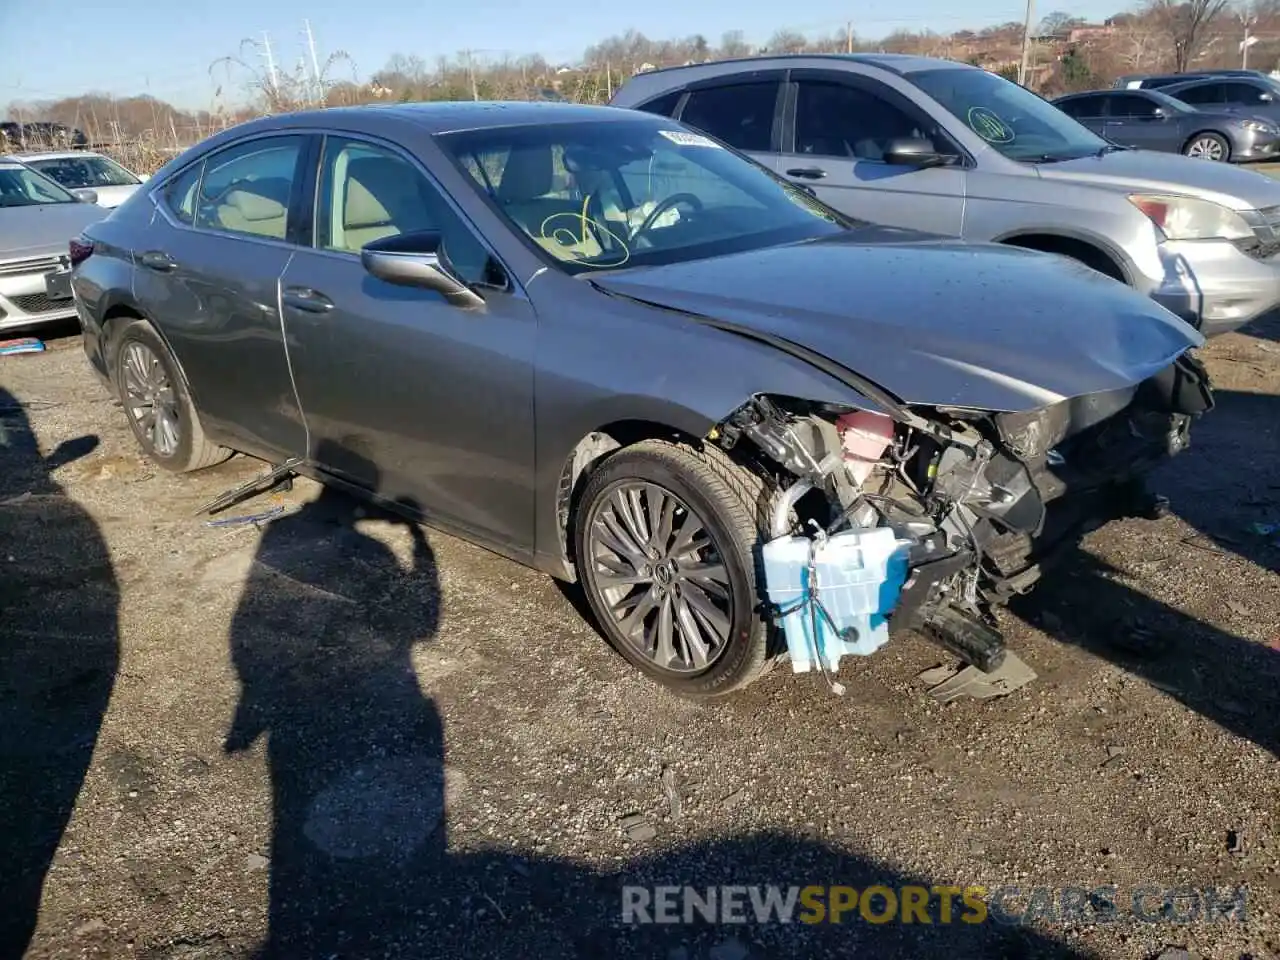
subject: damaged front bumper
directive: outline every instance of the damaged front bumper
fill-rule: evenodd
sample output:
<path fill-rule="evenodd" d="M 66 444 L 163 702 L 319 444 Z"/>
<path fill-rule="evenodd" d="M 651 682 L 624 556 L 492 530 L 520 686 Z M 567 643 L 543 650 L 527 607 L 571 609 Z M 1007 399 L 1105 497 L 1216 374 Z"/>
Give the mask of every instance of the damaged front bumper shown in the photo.
<path fill-rule="evenodd" d="M 756 469 L 771 470 L 782 491 L 775 507 L 770 541 L 763 548 L 766 594 L 785 635 L 794 670 L 836 670 L 842 655 L 872 653 L 886 642 L 891 631 L 916 628 L 982 672 L 998 671 L 1007 656 L 1004 642 L 992 610 L 1032 588 L 1058 550 L 1074 545 L 1082 534 L 1120 517 L 1151 515 L 1155 500 L 1146 492 L 1144 477 L 1154 465 L 1187 449 L 1191 422 L 1214 405 L 1206 369 L 1188 352 L 1155 377 L 1117 392 L 1083 396 L 1028 413 L 1006 414 L 960 408 L 899 408 L 893 415 L 832 409 L 777 398 L 755 397 L 717 429 L 715 436 L 728 449 L 749 438 Z"/>

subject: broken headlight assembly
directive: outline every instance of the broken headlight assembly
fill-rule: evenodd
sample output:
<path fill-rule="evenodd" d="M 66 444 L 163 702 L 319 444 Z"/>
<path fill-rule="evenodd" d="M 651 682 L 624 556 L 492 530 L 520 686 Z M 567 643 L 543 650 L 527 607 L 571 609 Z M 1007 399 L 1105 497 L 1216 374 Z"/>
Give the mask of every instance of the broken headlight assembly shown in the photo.
<path fill-rule="evenodd" d="M 1066 437 L 1071 421 L 1070 403 L 1064 401 L 1030 411 L 998 414 L 994 417 L 995 425 L 1001 440 L 1016 456 L 1025 461 L 1035 461 L 1046 457 Z"/>

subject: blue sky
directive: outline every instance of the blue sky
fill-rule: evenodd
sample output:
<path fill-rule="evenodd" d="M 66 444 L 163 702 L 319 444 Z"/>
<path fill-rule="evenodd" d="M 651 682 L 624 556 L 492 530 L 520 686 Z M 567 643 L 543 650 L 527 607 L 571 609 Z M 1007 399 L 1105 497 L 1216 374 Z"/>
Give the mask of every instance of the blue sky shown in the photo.
<path fill-rule="evenodd" d="M 701 33 L 714 43 L 726 30 L 741 29 L 749 42 L 761 43 L 778 28 L 828 34 L 852 18 L 856 33 L 865 38 L 881 37 L 899 28 L 944 32 L 1022 19 L 1023 0 L 980 0 L 964 6 L 943 0 L 813 0 L 802 7 L 726 0 L 651 0 L 641 3 L 554 3 L 511 0 L 325 2 L 294 0 L 230 0 L 159 3 L 154 0 L 117 0 L 93 15 L 53 16 L 47 0 L 0 0 L 0 102 L 53 98 L 95 90 L 122 96 L 146 92 L 188 108 L 208 106 L 216 84 L 208 72 L 213 60 L 239 52 L 241 40 L 269 33 L 277 61 L 292 67 L 304 53 L 303 19 L 309 17 L 320 56 L 342 49 L 350 55 L 362 80 L 378 70 L 393 53 L 416 54 L 429 61 L 469 48 L 486 57 L 540 53 L 554 61 L 576 61 L 587 46 L 604 37 L 633 28 L 655 39 Z M 1124 1 L 1080 0 L 1059 6 L 1036 0 L 1037 17 L 1056 9 L 1097 20 L 1124 8 Z M 238 83 L 233 80 L 224 93 L 239 100 Z"/>

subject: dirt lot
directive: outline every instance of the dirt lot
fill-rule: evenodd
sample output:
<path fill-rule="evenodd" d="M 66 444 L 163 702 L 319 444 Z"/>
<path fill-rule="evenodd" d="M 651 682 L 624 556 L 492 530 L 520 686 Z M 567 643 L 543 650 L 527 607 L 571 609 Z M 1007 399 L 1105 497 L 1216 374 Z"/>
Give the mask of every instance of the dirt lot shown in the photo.
<path fill-rule="evenodd" d="M 1193 448 L 1160 475 L 1175 516 L 1114 524 L 1091 535 L 1058 579 L 1005 619 L 1038 681 L 1003 700 L 937 705 L 916 675 L 945 658 L 911 635 L 841 670 L 847 696 L 831 696 L 818 676 L 779 670 L 736 700 L 714 708 L 687 704 L 643 680 L 612 654 L 554 582 L 448 537 L 361 515 L 355 503 L 305 484 L 232 513 L 283 503 L 290 511 L 267 527 L 209 528 L 192 510 L 261 467 L 240 459 L 193 477 L 162 474 L 138 458 L 120 411 L 105 398 L 71 337 L 41 355 L 0 358 L 0 845 L 5 887 L 0 956 L 58 957 L 148 958 L 450 956 L 716 958 L 850 956 L 1145 957 L 1173 945 L 1232 960 L 1280 955 L 1280 535 L 1254 533 L 1253 524 L 1280 521 L 1280 325 L 1223 338 L 1206 350 L 1220 401 L 1194 432 Z M 621 922 L 623 884 L 1018 885 L 1017 913 L 1031 887 L 1119 887 L 1120 918 L 1108 923 L 1094 900 L 1082 920 L 1045 913 L 1035 925 L 867 923 L 852 912 L 841 925 L 634 926 Z M 1164 914 L 1137 921 L 1127 909 L 1136 887 L 1249 887 L 1246 920 L 1182 923 Z"/>

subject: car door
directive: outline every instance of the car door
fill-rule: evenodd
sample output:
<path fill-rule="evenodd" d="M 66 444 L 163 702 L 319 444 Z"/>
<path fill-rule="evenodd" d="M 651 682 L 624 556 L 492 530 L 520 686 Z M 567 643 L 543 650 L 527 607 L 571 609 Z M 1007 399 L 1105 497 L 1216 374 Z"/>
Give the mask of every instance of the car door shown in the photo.
<path fill-rule="evenodd" d="M 1105 108 L 1108 97 L 1100 95 L 1091 96 L 1076 96 L 1055 104 L 1065 113 L 1100 136 L 1105 136 L 1106 119 Z"/>
<path fill-rule="evenodd" d="M 779 171 L 789 179 L 812 187 L 820 198 L 843 213 L 875 223 L 958 236 L 962 230 L 966 177 L 963 165 L 923 168 L 885 163 L 882 156 L 889 141 L 898 138 L 917 138 L 931 141 L 939 153 L 962 154 L 928 115 L 875 79 L 826 71 L 792 71 L 791 97 Z"/>
<path fill-rule="evenodd" d="M 294 197 L 309 144 L 308 136 L 277 134 L 240 140 L 205 157 L 170 178 L 158 194 L 158 208 L 143 244 L 135 252 L 134 292 L 142 311 L 156 322 L 181 365 L 207 430 L 239 449 L 276 461 L 305 451 L 305 428 L 289 374 L 279 310 L 278 280 L 296 247 L 289 236 L 299 217 Z"/>
<path fill-rule="evenodd" d="M 1280 118 L 1280 109 L 1271 90 L 1261 82 L 1246 80 L 1223 82 L 1225 109 L 1232 113 L 1248 116 L 1257 116 L 1272 119 Z"/>
<path fill-rule="evenodd" d="M 484 285 L 484 306 L 472 310 L 449 304 L 439 292 L 386 282 L 365 271 L 359 250 L 374 240 L 432 230 L 441 232 L 447 257 L 468 283 L 489 284 L 502 275 L 488 248 L 417 162 L 394 145 L 347 135 L 327 135 L 320 154 L 313 244 L 292 257 L 282 277 L 282 299 L 290 358 L 309 433 L 310 455 L 321 467 L 388 500 L 409 500 L 425 513 L 476 536 L 526 548 L 532 547 L 534 440 L 532 381 L 536 320 L 532 306 L 513 281 L 501 289 Z"/>
<path fill-rule="evenodd" d="M 682 122 L 709 134 L 747 154 L 770 169 L 776 171 L 782 126 L 782 96 L 784 75 L 781 70 L 757 71 L 736 75 L 732 78 L 694 84 L 686 91 L 676 117 Z"/>
<path fill-rule="evenodd" d="M 1125 93 L 1109 97 L 1104 136 L 1118 145 L 1139 149 L 1177 152 L 1181 146 L 1180 131 L 1177 118 L 1163 113 L 1155 101 L 1141 95 Z"/>

